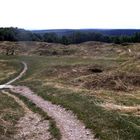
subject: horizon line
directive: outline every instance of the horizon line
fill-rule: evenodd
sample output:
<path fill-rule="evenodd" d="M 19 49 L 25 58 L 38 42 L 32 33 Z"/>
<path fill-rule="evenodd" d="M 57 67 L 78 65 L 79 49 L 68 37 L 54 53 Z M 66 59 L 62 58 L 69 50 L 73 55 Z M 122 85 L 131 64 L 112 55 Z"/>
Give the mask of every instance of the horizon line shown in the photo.
<path fill-rule="evenodd" d="M 51 28 L 47 29 L 48 28 L 40 29 L 29 29 L 23 28 L 21 29 L 30 30 L 140 30 L 140 28 L 53 28 L 49 29 Z"/>
<path fill-rule="evenodd" d="M 5 27 L 0 27 L 1 28 L 15 28 L 27 30 L 33 31 L 34 30 L 140 30 L 140 28 L 47 28 L 49 29 L 45 28 L 40 29 L 38 28 L 33 29 L 29 28 L 18 27 L 14 26 L 16 27 L 12 26 L 9 26 Z"/>

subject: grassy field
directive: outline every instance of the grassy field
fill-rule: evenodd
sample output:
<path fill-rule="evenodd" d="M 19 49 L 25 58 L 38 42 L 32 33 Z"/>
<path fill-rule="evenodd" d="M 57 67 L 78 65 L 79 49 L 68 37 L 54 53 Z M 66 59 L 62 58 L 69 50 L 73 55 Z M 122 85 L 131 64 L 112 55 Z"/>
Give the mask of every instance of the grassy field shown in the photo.
<path fill-rule="evenodd" d="M 0 84 L 3 84 L 7 81 L 13 78 L 14 77 L 21 71 L 22 67 L 22 66 L 18 61 L 14 60 L 13 61 L 7 60 L 9 61 L 5 60 L 7 61 L 0 59 Z"/>
<path fill-rule="evenodd" d="M 0 91 L 0 139 L 7 140 L 13 139 L 14 136 L 17 130 L 16 126 L 15 126 L 20 118 L 23 117 L 25 112 L 24 111 L 22 107 L 16 103 L 14 99 L 4 94 Z M 17 75 L 19 74 L 23 67 L 20 61 L 15 58 L 17 57 L 12 58 L 10 57 L 0 56 L 1 57 L 0 62 L 1 69 L 0 70 L 0 84 L 2 84 L 13 78 Z M 16 95 L 19 99 L 23 100 L 24 103 L 35 113 L 37 113 L 41 115 L 42 116 L 42 120 L 49 120 L 50 127 L 49 130 L 51 134 L 56 140 L 60 140 L 61 136 L 61 135 L 58 128 L 57 128 L 54 120 L 47 115 L 48 114 L 44 112 L 34 104 L 24 97 L 20 96 L 21 95 Z M 13 94 L 12 92 L 11 94 Z M 11 59 L 13 60 L 10 60 Z"/>
<path fill-rule="evenodd" d="M 6 95 L 4 95 L 0 90 L 0 139 L 3 140 L 8 140 L 13 139 L 13 135 L 16 133 L 17 127 L 16 129 L 15 125 L 20 118 L 23 117 L 24 113 L 23 109 L 18 105 L 13 98 L 9 97 Z"/>
<path fill-rule="evenodd" d="M 24 111 L 23 111 L 22 107 L 19 106 L 18 103 L 16 103 L 14 99 L 4 94 L 0 91 L 0 139 L 4 140 L 13 139 L 13 135 L 16 133 L 16 129 L 15 125 L 20 118 L 24 115 Z M 15 76 L 21 70 L 21 66 L 19 62 L 18 64 L 18 61 L 13 61 L 15 60 L 10 61 L 9 59 L 7 60 L 9 61 L 0 59 L 0 84 L 4 83 L 8 80 Z"/>
<path fill-rule="evenodd" d="M 68 55 L 36 56 L 38 55 L 30 56 L 11 56 L 10 59 L 12 60 L 25 61 L 28 65 L 29 69 L 24 77 L 15 83 L 16 84 L 26 85 L 30 87 L 37 94 L 47 100 L 49 100 L 56 104 L 62 105 L 66 108 L 71 110 L 77 115 L 80 120 L 84 122 L 87 128 L 90 128 L 97 138 L 104 140 L 140 140 L 140 111 L 138 107 L 140 104 L 140 68 L 139 53 L 140 49 L 139 44 L 130 44 L 126 46 L 116 45 L 111 44 L 95 43 L 90 42 L 77 45 L 70 46 L 71 49 L 77 49 L 75 53 L 76 54 Z M 0 56 L 0 59 L 8 60 L 10 57 Z"/>

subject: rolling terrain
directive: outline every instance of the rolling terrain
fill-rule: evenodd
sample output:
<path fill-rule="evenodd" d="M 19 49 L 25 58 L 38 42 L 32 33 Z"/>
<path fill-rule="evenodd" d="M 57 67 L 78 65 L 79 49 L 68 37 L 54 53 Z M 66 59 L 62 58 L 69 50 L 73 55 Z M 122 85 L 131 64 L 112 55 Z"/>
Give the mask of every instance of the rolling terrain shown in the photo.
<path fill-rule="evenodd" d="M 38 33 L 42 34 L 47 33 L 55 33 L 60 36 L 66 35 L 67 36 L 73 34 L 75 32 L 89 33 L 92 32 L 100 33 L 106 35 L 118 36 L 119 34 L 119 36 L 122 35 L 129 35 L 129 36 L 137 32 L 140 32 L 140 30 L 138 29 L 56 29 L 52 30 L 32 30 L 33 33 Z"/>
<path fill-rule="evenodd" d="M 0 83 L 3 84 L 16 77 L 20 73 L 23 68 L 21 62 L 24 61 L 29 68 L 23 76 L 12 84 L 13 85 L 27 86 L 32 90 L 34 94 L 44 100 L 56 105 L 59 105 L 67 110 L 71 111 L 76 115 L 77 119 L 85 125 L 85 128 L 89 129 L 96 139 L 105 140 L 139 140 L 140 136 L 140 43 L 117 45 L 112 43 L 88 42 L 79 44 L 65 45 L 52 43 L 36 42 L 0 42 L 0 63 L 1 67 L 0 72 Z M 52 124 L 49 131 L 51 135 L 57 139 L 63 138 L 63 134 L 62 129 L 58 128 L 57 121 L 50 114 L 48 110 L 47 119 Z M 21 100 L 28 108 L 42 116 L 41 114 L 47 114 L 40 108 L 33 105 L 30 98 L 30 102 L 26 97 L 13 93 L 8 90 L 8 92 Z M 21 110 L 17 111 L 23 115 L 18 116 L 18 120 L 26 114 L 20 105 L 19 107 Z M 7 101 L 6 104 L 4 102 L 0 102 L 0 107 L 6 106 L 10 109 L 10 102 Z M 9 133 L 0 133 L 1 135 L 9 136 Z M 0 96 L 8 96 L 2 93 L 1 92 Z M 6 121 L 11 121 L 9 117 Z M 1 117 L 4 110 L 2 110 Z M 17 121 L 14 125 L 19 123 Z M 6 97 L 2 97 L 6 99 Z"/>

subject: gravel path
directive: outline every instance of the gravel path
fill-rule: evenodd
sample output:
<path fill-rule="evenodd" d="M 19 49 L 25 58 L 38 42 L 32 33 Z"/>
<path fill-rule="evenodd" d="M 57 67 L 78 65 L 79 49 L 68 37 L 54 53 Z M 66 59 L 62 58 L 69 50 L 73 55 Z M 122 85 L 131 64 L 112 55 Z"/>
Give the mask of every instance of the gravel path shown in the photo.
<path fill-rule="evenodd" d="M 14 136 L 14 140 L 51 140 L 49 139 L 53 140 L 53 138 L 50 133 L 49 130 L 49 120 L 45 120 L 38 114 L 31 111 L 24 103 L 24 102 L 14 95 L 11 94 L 3 90 L 2 93 L 7 95 L 8 96 L 12 98 L 24 109 L 25 115 L 22 117 L 20 119 L 17 123 L 15 127 L 17 128 L 17 131 L 15 135 Z"/>
<path fill-rule="evenodd" d="M 94 140 L 93 136 L 89 130 L 85 128 L 84 124 L 80 122 L 77 118 L 71 111 L 67 111 L 62 107 L 55 105 L 50 102 L 43 99 L 32 92 L 28 87 L 22 86 L 14 86 L 11 89 L 12 92 L 22 94 L 20 95 L 24 96 L 29 99 L 44 111 L 48 113 L 48 115 L 54 119 L 55 119 L 57 127 L 60 129 L 62 136 L 62 140 Z"/>
<path fill-rule="evenodd" d="M 24 62 L 22 62 L 22 63 L 24 67 L 21 73 L 15 78 L 4 84 L 5 85 L 9 85 L 22 77 L 26 72 L 28 68 L 26 63 Z"/>
<path fill-rule="evenodd" d="M 62 137 L 62 140 L 95 140 L 94 135 L 89 131 L 91 130 L 86 129 L 83 123 L 77 119 L 77 117 L 70 111 L 65 110 L 63 107 L 56 105 L 55 105 L 50 102 L 43 99 L 37 95 L 32 92 L 28 87 L 22 86 L 14 86 L 8 85 L 12 83 L 23 76 L 23 75 L 27 70 L 28 69 L 26 63 L 23 62 L 24 68 L 24 69 L 20 74 L 19 76 L 9 82 L 4 85 L 5 87 L 3 88 L 10 88 L 12 92 L 20 94 L 23 96 L 24 96 L 29 99 L 44 111 L 48 113 L 49 116 L 53 118 L 56 122 L 57 127 L 60 129 Z"/>

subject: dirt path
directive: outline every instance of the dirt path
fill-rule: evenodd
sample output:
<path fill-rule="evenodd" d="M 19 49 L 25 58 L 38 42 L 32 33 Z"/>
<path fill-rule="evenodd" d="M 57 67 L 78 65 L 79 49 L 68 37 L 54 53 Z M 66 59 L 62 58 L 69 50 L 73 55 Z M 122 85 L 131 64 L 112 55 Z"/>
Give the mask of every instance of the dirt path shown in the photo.
<path fill-rule="evenodd" d="M 91 133 L 88 129 L 85 129 L 84 124 L 80 122 L 77 118 L 72 112 L 68 111 L 67 111 L 63 108 L 59 106 L 55 105 L 48 101 L 47 101 L 36 95 L 27 87 L 23 86 L 16 86 L 12 88 L 11 87 L 11 91 L 17 93 L 22 94 L 20 95 L 24 96 L 29 99 L 44 111 L 48 113 L 48 115 L 54 119 L 55 119 L 57 125 L 61 132 L 62 136 L 62 140 L 92 140 L 94 139 Z"/>
<path fill-rule="evenodd" d="M 17 131 L 15 135 L 14 136 L 14 140 L 48 140 L 52 139 L 53 140 L 53 139 L 49 131 L 49 121 L 47 120 L 42 119 L 42 117 L 40 115 L 33 112 L 24 104 L 22 100 L 21 100 L 17 97 L 16 96 L 9 93 L 3 90 L 2 93 L 12 98 L 24 109 L 25 115 L 21 118 L 20 119 L 17 123 L 15 127 L 17 128 Z"/>
<path fill-rule="evenodd" d="M 24 62 L 22 62 L 22 63 L 24 67 L 22 71 L 18 76 L 6 83 L 2 85 L 0 85 L 0 89 L 11 88 L 13 87 L 9 84 L 11 84 L 22 77 L 26 72 L 28 68 L 26 63 Z"/>
<path fill-rule="evenodd" d="M 56 122 L 57 127 L 60 129 L 62 137 L 62 140 L 96 140 L 90 131 L 91 130 L 86 129 L 83 123 L 79 121 L 75 115 L 70 111 L 66 111 L 63 107 L 56 105 L 55 105 L 50 102 L 43 99 L 32 92 L 28 87 L 22 86 L 12 86 L 8 84 L 10 84 L 17 80 L 17 79 L 21 78 L 26 71 L 27 70 L 27 66 L 26 63 L 23 62 L 24 66 L 24 70 L 21 72 L 19 76 L 5 84 L 4 86 L 6 86 L 3 88 L 10 88 L 11 91 L 22 95 L 29 99 L 44 111 L 48 113 L 49 116 L 53 118 Z"/>
<path fill-rule="evenodd" d="M 4 84 L 5 85 L 10 85 L 11 84 L 22 77 L 26 72 L 28 68 L 26 63 L 24 62 L 22 62 L 22 63 L 24 67 L 21 73 L 15 78 Z"/>

